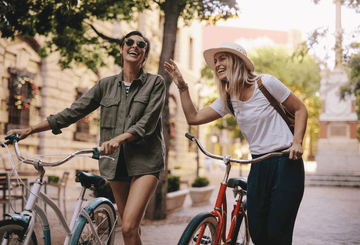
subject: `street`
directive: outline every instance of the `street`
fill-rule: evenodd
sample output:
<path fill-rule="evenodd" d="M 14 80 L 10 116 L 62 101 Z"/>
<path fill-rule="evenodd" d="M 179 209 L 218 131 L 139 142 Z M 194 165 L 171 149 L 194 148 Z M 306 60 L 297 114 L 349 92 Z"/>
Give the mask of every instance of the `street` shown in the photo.
<path fill-rule="evenodd" d="M 298 215 L 295 227 L 293 241 L 293 245 L 341 245 L 360 244 L 360 189 L 356 188 L 311 187 L 306 187 L 302 203 Z M 186 223 L 175 224 L 176 218 L 181 218 L 186 221 L 185 217 L 192 217 L 202 211 L 209 211 L 213 208 L 213 204 L 217 193 L 214 192 L 212 196 L 212 203 L 204 206 L 195 208 L 191 207 L 191 199 L 187 198 L 184 209 L 176 213 L 169 215 L 170 222 L 161 222 L 156 225 L 148 225 L 142 226 L 142 237 L 144 245 L 154 245 L 177 244 L 178 240 L 186 226 Z M 121 235 L 121 231 L 118 231 L 116 235 L 117 244 L 124 244 Z M 231 192 L 228 192 L 228 200 L 232 199 Z M 233 202 L 231 200 L 228 204 L 230 209 Z"/>

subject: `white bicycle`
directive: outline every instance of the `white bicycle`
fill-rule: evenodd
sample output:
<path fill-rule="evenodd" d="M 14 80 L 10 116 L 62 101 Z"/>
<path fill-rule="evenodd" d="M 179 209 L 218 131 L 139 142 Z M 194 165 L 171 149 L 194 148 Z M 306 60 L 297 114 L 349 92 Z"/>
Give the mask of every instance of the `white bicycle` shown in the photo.
<path fill-rule="evenodd" d="M 99 159 L 106 156 L 100 156 L 99 148 L 87 149 L 77 151 L 67 156 L 63 159 L 57 162 L 51 163 L 42 162 L 41 160 L 24 159 L 21 155 L 18 146 L 19 136 L 14 134 L 6 137 L 7 142 L 1 146 L 7 147 L 8 144 L 14 144 L 15 151 L 20 163 L 32 164 L 38 172 L 39 176 L 31 189 L 25 208 L 20 214 L 10 213 L 4 214 L 4 220 L 0 221 L 0 233 L 1 245 L 19 244 L 30 245 L 38 245 L 37 237 L 34 231 L 35 221 L 35 216 L 40 217 L 44 234 L 40 236 L 43 237 L 45 245 L 51 245 L 51 237 L 49 221 L 45 212 L 37 203 L 38 198 L 42 200 L 53 209 L 64 230 L 66 235 L 64 245 L 86 244 L 111 245 L 114 243 L 115 234 L 114 231 L 117 220 L 115 209 L 111 201 L 106 198 L 97 198 L 92 201 L 84 208 L 82 206 L 84 200 L 86 189 L 93 187 L 97 188 L 105 184 L 106 180 L 97 175 L 83 172 L 77 172 L 75 181 L 81 183 L 82 186 L 75 210 L 72 217 L 70 225 L 67 222 L 61 210 L 56 203 L 41 190 L 45 173 L 44 167 L 54 167 L 65 163 L 77 155 L 84 154 L 94 154 L 88 157 Z"/>

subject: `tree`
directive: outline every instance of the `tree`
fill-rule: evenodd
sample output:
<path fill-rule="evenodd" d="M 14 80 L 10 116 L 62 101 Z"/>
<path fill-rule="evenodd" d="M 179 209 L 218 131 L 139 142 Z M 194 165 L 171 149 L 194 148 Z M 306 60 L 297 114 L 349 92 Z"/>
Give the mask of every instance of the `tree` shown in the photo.
<path fill-rule="evenodd" d="M 0 6 L 1 14 L 0 29 L 2 38 L 13 38 L 17 36 L 30 44 L 43 58 L 50 52 L 59 52 L 61 57 L 59 63 L 63 69 L 71 68 L 72 63 L 78 64 L 83 63 L 95 73 L 99 67 L 107 66 L 105 60 L 109 56 L 114 58 L 115 63 L 121 66 L 121 60 L 119 56 L 119 39 L 110 37 L 98 32 L 94 24 L 94 20 L 110 21 L 133 20 L 134 13 L 141 12 L 146 9 L 152 9 L 148 0 L 84 0 L 80 1 L 74 0 L 3 0 Z M 178 21 L 181 16 L 186 23 L 195 18 L 215 24 L 219 19 L 226 19 L 237 15 L 239 9 L 236 0 L 153 0 L 164 14 L 165 20 L 163 32 L 163 42 L 158 73 L 164 77 L 167 86 L 165 107 L 163 113 L 164 131 L 165 141 L 169 142 L 169 111 L 168 107 L 169 89 L 171 82 L 163 67 L 164 62 L 173 58 L 174 54 Z M 154 205 L 149 205 L 155 209 L 148 212 L 156 219 L 162 219 L 166 217 L 166 170 L 160 177 L 159 184 L 155 194 Z M 33 39 L 37 34 L 49 37 L 43 48 Z M 90 28 L 94 32 L 89 32 Z"/>
<path fill-rule="evenodd" d="M 346 66 L 348 69 L 349 79 L 348 83 L 341 87 L 341 98 L 344 99 L 346 95 L 347 96 L 354 94 L 356 97 L 356 112 L 358 116 L 359 119 L 360 117 L 360 108 L 359 104 L 360 98 L 360 43 L 355 43 L 353 44 L 353 48 L 357 50 L 350 58 L 350 59 Z M 358 139 L 360 142 L 360 125 L 357 125 Z"/>

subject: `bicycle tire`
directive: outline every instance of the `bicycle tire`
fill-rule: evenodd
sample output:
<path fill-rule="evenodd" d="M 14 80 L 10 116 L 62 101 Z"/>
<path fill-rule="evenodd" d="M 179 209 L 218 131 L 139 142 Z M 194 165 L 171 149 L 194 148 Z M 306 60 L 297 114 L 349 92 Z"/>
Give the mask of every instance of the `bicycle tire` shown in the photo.
<path fill-rule="evenodd" d="M 209 244 L 214 245 L 215 243 L 218 227 L 218 222 L 214 215 L 210 213 L 201 213 L 194 217 L 190 222 L 184 231 L 179 241 L 178 245 L 183 245 L 196 244 L 196 242 L 198 238 L 198 234 L 200 230 L 201 227 L 207 223 L 205 230 L 203 235 L 201 244 Z M 219 238 L 219 245 L 221 241 L 221 238 Z"/>
<path fill-rule="evenodd" d="M 96 230 L 102 242 L 109 241 L 105 244 L 114 245 L 115 231 L 111 229 L 115 229 L 115 216 L 114 209 L 108 203 L 100 202 L 89 215 Z M 92 231 L 89 224 L 85 218 L 80 222 L 78 222 L 76 230 L 81 232 L 76 232 L 74 233 L 70 243 L 71 244 L 83 245 L 96 244 L 95 238 L 92 234 Z"/>
<path fill-rule="evenodd" d="M 236 219 L 236 221 L 233 233 L 231 239 L 230 245 L 248 245 L 249 243 L 249 242 L 246 238 L 247 234 L 249 234 L 249 232 L 245 223 L 247 219 L 248 218 L 244 219 L 244 216 L 243 216 L 239 214 Z M 244 208 L 245 214 L 247 217 L 247 212 L 245 207 Z"/>
<path fill-rule="evenodd" d="M 23 244 L 22 242 L 18 241 L 20 236 L 24 233 L 28 226 L 25 222 L 18 220 L 4 220 L 0 221 L 0 243 L 2 243 L 6 235 L 10 235 L 10 239 L 7 243 L 7 245 L 12 245 Z M 29 244 L 32 245 L 37 245 L 37 239 L 34 231 L 33 230 Z"/>

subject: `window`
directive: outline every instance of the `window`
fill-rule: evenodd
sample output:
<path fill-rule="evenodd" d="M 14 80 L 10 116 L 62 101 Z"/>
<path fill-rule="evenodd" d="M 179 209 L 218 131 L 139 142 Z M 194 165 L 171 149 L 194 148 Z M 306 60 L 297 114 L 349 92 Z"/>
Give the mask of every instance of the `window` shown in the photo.
<path fill-rule="evenodd" d="M 23 72 L 17 69 L 10 68 L 9 72 L 11 75 L 8 84 L 9 91 L 8 110 L 8 122 L 6 126 L 5 131 L 17 128 L 25 128 L 29 126 L 30 108 L 33 102 L 38 89 L 34 82 L 31 74 Z"/>
<path fill-rule="evenodd" d="M 90 116 L 88 115 L 83 118 L 77 121 L 76 124 L 76 131 L 74 134 L 74 140 L 77 141 L 85 141 L 83 142 L 95 141 L 95 136 L 91 135 L 90 134 Z M 76 88 L 77 95 L 76 96 L 76 100 L 80 98 L 87 90 L 86 88 Z"/>

